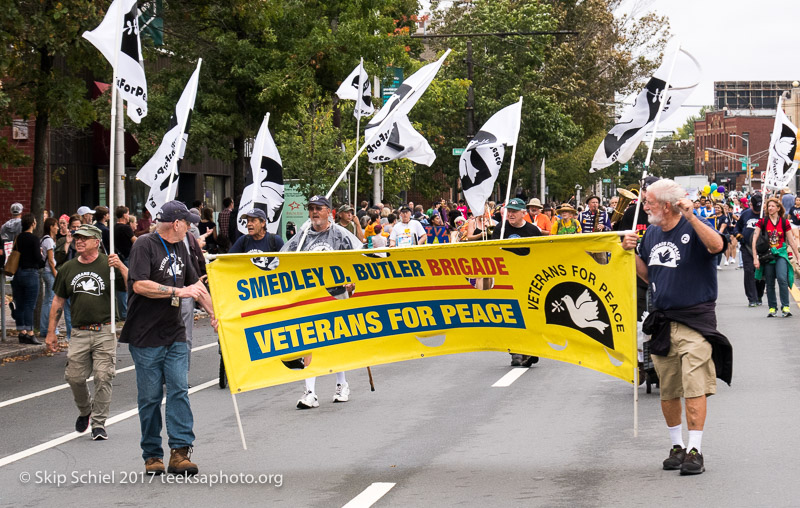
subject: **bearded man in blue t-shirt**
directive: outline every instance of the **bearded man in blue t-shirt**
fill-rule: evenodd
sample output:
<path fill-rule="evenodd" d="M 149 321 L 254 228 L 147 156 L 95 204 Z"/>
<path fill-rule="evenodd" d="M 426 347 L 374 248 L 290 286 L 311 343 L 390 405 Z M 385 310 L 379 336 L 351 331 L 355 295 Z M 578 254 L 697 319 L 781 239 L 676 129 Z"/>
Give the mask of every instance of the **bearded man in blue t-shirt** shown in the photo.
<path fill-rule="evenodd" d="M 730 384 L 732 368 L 732 348 L 727 338 L 716 330 L 717 272 L 715 268 L 715 256 L 727 247 L 726 239 L 704 220 L 693 213 L 693 204 L 686 196 L 686 191 L 673 181 L 664 179 L 648 186 L 645 208 L 650 223 L 639 247 L 639 255 L 636 260 L 638 276 L 650 285 L 653 311 L 643 323 L 643 332 L 653 335 L 650 342 L 654 365 L 660 381 L 661 404 L 672 442 L 669 457 L 662 463 L 665 470 L 680 470 L 682 475 L 702 473 L 705 469 L 701 447 L 702 433 L 706 416 L 707 397 L 716 391 L 716 376 Z M 681 421 L 682 406 L 681 398 L 685 399 L 689 439 L 688 445 L 684 446 Z M 624 248 L 631 250 L 636 247 L 636 235 L 628 232 L 623 241 Z"/>

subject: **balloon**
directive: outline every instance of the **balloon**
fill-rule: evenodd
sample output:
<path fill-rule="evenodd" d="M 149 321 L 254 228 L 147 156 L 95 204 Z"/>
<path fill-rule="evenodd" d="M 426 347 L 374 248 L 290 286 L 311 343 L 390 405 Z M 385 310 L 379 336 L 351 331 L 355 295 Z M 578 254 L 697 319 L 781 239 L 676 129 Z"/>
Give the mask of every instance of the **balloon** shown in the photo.
<path fill-rule="evenodd" d="M 722 196 L 719 192 L 715 191 L 712 193 L 712 197 L 717 200 L 721 198 Z"/>
<path fill-rule="evenodd" d="M 709 194 L 711 191 L 711 189 L 709 185 L 705 185 L 702 190 L 702 194 L 705 195 Z"/>
<path fill-rule="evenodd" d="M 724 186 L 720 186 L 716 189 L 721 193 L 725 193 L 726 190 Z"/>
<path fill-rule="evenodd" d="M 710 186 L 710 188 L 711 192 L 715 192 L 717 190 L 718 186 L 716 183 L 712 183 Z"/>

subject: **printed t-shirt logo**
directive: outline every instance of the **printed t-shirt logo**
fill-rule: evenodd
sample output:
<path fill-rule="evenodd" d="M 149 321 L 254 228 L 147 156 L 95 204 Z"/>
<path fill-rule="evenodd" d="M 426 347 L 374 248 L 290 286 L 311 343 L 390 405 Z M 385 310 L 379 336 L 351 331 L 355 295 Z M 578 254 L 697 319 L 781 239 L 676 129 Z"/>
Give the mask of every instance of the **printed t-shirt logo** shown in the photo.
<path fill-rule="evenodd" d="M 545 309 L 546 323 L 568 327 L 581 332 L 607 347 L 614 349 L 613 335 L 608 313 L 600 298 L 594 291 L 580 283 L 574 282 L 563 282 L 554 286 L 548 293 L 545 299 Z"/>
<path fill-rule="evenodd" d="M 72 279 L 71 284 L 73 293 L 82 293 L 94 296 L 100 296 L 105 289 L 105 285 L 101 277 L 93 272 L 81 272 Z"/>
<path fill-rule="evenodd" d="M 185 265 L 183 261 L 180 257 L 176 257 L 174 254 L 170 253 L 170 255 L 163 258 L 158 269 L 170 277 L 178 277 L 182 276 Z"/>
<path fill-rule="evenodd" d="M 251 259 L 252 264 L 262 270 L 267 271 L 271 270 L 278 266 L 276 262 L 273 266 L 273 261 L 277 261 L 277 258 L 271 257 L 261 256 L 263 257 L 255 257 Z M 249 254 L 256 253 L 260 253 L 264 251 L 257 249 L 252 249 L 248 251 Z"/>
<path fill-rule="evenodd" d="M 653 247 L 650 254 L 649 266 L 661 266 L 673 268 L 676 268 L 681 256 L 677 247 L 671 242 L 661 242 Z"/>

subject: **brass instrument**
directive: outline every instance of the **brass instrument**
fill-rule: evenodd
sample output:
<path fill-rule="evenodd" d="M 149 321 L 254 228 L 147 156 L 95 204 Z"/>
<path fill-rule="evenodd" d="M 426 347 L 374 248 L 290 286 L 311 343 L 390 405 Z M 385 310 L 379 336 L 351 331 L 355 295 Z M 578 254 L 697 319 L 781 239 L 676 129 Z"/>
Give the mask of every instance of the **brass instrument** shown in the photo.
<path fill-rule="evenodd" d="M 613 223 L 619 221 L 623 216 L 626 209 L 630 203 L 639 196 L 630 190 L 623 188 L 616 188 L 619 196 L 619 200 L 612 214 L 611 221 Z"/>
<path fill-rule="evenodd" d="M 600 208 L 598 205 L 598 209 L 595 211 L 594 218 L 594 222 L 592 230 L 594 232 L 598 232 L 598 226 L 599 218 Z"/>

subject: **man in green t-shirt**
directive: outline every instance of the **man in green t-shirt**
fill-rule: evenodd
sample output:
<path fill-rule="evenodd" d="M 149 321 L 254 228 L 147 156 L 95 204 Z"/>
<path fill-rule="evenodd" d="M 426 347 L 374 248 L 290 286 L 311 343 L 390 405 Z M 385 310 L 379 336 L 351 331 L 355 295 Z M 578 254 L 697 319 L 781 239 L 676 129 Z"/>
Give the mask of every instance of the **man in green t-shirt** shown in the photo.
<path fill-rule="evenodd" d="M 116 337 L 111 331 L 111 309 L 110 266 L 117 269 L 116 289 L 122 289 L 127 282 L 127 268 L 115 253 L 109 256 L 98 252 L 103 235 L 96 226 L 84 224 L 73 233 L 74 243 L 78 256 L 66 262 L 59 268 L 54 284 L 55 295 L 51 306 L 46 343 L 51 350 L 55 351 L 57 343 L 55 332 L 59 311 L 69 298 L 71 309 L 73 330 L 68 350 L 65 379 L 71 388 L 79 413 L 74 429 L 81 433 L 86 431 L 92 418 L 92 440 L 104 440 L 108 438 L 105 429 L 105 423 L 109 413 L 112 389 L 112 381 L 115 375 Z M 87 379 L 91 373 L 94 377 L 94 398 L 90 396 L 87 385 Z"/>

